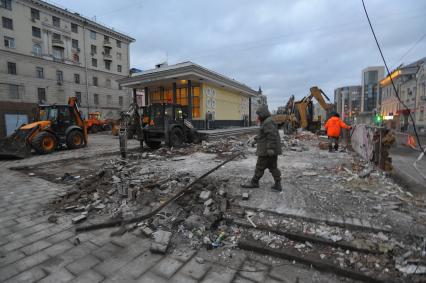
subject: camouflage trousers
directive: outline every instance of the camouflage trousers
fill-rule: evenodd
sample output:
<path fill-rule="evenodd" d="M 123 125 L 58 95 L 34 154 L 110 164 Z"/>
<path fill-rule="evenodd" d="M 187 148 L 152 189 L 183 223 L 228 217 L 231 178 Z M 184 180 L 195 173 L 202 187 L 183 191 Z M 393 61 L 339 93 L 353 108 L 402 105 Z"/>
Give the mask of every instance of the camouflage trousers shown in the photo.
<path fill-rule="evenodd" d="M 254 175 L 253 180 L 258 181 L 264 174 L 264 172 L 267 168 L 270 171 L 275 181 L 280 181 L 281 179 L 281 173 L 279 169 L 277 168 L 277 164 L 278 156 L 270 156 L 272 157 L 266 156 L 258 156 Z"/>

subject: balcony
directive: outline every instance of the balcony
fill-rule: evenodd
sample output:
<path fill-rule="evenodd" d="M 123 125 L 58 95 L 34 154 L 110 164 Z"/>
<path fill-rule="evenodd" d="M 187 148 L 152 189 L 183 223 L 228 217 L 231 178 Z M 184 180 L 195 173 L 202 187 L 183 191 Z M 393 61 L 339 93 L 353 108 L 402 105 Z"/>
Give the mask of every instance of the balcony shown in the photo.
<path fill-rule="evenodd" d="M 107 48 L 112 48 L 112 44 L 111 41 L 105 41 L 104 39 L 103 44 L 103 46 Z"/>
<path fill-rule="evenodd" d="M 102 52 L 103 56 L 103 59 L 107 61 L 112 61 L 112 55 L 109 53 Z"/>
<path fill-rule="evenodd" d="M 52 39 L 52 46 L 64 48 L 64 42 L 62 40 L 58 39 Z"/>

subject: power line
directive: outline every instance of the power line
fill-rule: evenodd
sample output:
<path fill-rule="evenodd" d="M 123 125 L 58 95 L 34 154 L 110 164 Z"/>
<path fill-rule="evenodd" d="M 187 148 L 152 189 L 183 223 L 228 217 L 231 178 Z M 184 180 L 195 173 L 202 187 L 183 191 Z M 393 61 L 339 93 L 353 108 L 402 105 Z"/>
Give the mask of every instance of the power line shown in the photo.
<path fill-rule="evenodd" d="M 425 152 L 421 144 L 420 139 L 417 132 L 415 121 L 412 115 L 410 110 L 407 106 L 401 99 L 399 95 L 393 80 L 391 76 L 391 74 L 384 56 L 379 43 L 372 25 L 365 5 L 364 0 L 361 0 L 363 5 L 364 11 L 368 21 L 371 31 L 373 35 L 379 51 L 383 61 L 392 85 L 396 96 L 398 100 L 408 112 L 411 122 L 412 120 L 413 128 L 414 132 L 421 151 L 424 155 Z"/>
<path fill-rule="evenodd" d="M 401 62 L 403 58 L 411 52 L 415 47 L 418 44 L 425 38 L 426 38 L 426 33 L 425 33 L 404 53 L 404 55 L 400 56 L 402 57 L 398 59 L 396 64 L 400 64 L 398 63 Z M 393 69 L 394 69 L 397 67 L 395 66 Z"/>

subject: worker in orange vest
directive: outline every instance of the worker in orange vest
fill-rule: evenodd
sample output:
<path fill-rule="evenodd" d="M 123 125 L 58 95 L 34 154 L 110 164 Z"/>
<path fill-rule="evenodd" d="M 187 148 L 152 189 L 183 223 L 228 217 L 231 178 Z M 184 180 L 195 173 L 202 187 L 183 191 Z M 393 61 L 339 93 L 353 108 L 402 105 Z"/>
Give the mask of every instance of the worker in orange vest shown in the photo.
<path fill-rule="evenodd" d="M 350 129 L 351 129 L 351 126 L 346 125 L 340 118 L 339 114 L 335 112 L 331 112 L 331 118 L 327 121 L 325 125 L 325 129 L 326 129 L 329 142 L 329 152 L 333 152 L 333 141 L 334 143 L 334 150 L 337 151 L 339 146 L 338 144 L 341 131 L 341 128 Z"/>

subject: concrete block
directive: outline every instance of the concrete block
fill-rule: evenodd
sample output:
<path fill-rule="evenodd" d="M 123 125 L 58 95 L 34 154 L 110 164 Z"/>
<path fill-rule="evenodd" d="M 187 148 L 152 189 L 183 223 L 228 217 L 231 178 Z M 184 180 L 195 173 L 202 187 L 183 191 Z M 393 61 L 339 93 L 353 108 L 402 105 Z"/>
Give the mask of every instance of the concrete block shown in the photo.
<path fill-rule="evenodd" d="M 210 206 L 214 203 L 213 199 L 209 198 L 211 199 L 208 199 L 208 200 L 204 202 L 204 206 Z"/>
<path fill-rule="evenodd" d="M 72 223 L 74 223 L 75 224 L 85 220 L 86 218 L 87 220 L 87 215 L 82 214 L 76 217 L 72 218 Z"/>
<path fill-rule="evenodd" d="M 149 237 L 153 234 L 153 230 L 150 228 L 146 226 L 141 228 L 141 232 L 146 236 Z"/>
<path fill-rule="evenodd" d="M 248 200 L 249 198 L 249 194 L 247 193 L 243 193 L 242 196 L 243 201 L 244 200 Z"/>
<path fill-rule="evenodd" d="M 211 195 L 211 191 L 202 191 L 200 194 L 200 199 L 205 201 L 209 199 Z"/>
<path fill-rule="evenodd" d="M 168 247 L 169 243 L 171 239 L 172 233 L 167 231 L 159 230 L 154 233 L 153 234 L 154 238 L 154 242 L 151 244 L 150 251 L 154 253 L 160 253 L 165 254 L 166 251 Z"/>

